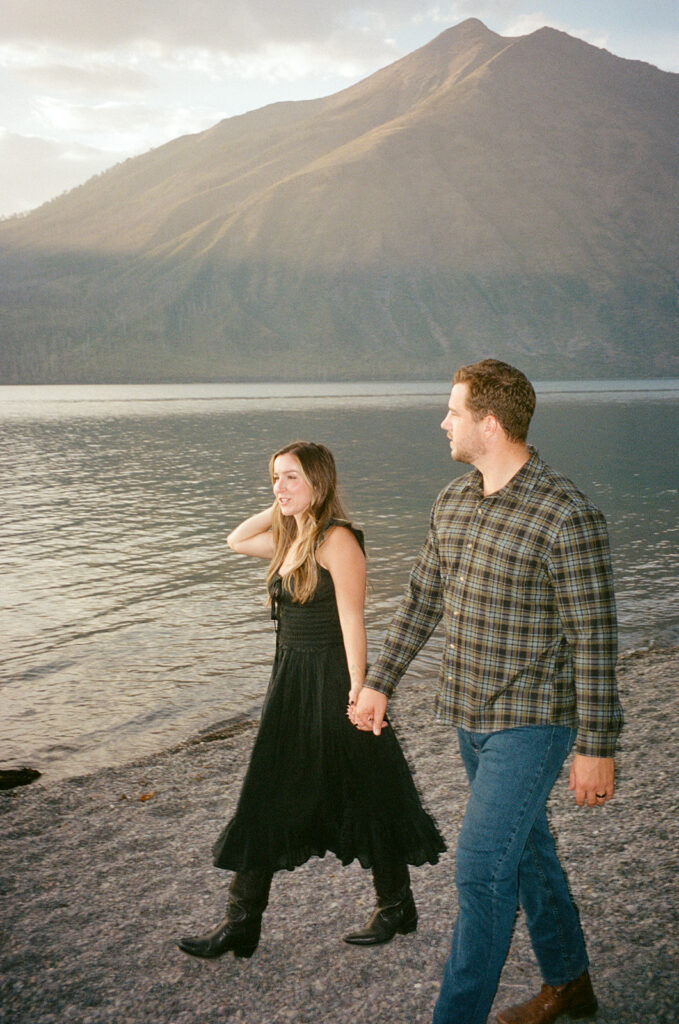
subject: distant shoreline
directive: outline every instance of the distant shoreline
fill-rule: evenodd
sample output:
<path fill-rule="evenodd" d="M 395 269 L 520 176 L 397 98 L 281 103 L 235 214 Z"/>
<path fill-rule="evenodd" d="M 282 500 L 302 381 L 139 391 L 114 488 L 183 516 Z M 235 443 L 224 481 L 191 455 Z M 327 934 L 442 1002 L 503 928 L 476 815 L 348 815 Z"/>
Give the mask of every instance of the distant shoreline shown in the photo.
<path fill-rule="evenodd" d="M 174 380 L 82 381 L 46 381 L 38 383 L 0 383 L 0 391 L 15 392 L 20 389 L 35 391 L 42 389 L 100 389 L 104 390 L 145 389 L 225 388 L 242 389 L 266 388 L 267 395 L 272 385 L 279 391 L 290 387 L 330 389 L 357 386 L 373 388 L 366 395 L 371 397 L 390 393 L 389 389 L 400 384 L 415 388 L 413 392 L 399 392 L 405 397 L 434 394 L 449 386 L 449 378 L 405 378 L 401 377 L 367 378 L 359 377 L 324 379 L 316 378 L 270 379 L 266 377 L 233 380 L 219 379 Z M 671 392 L 679 390 L 679 377 L 674 376 L 645 378 L 632 376 L 617 378 L 534 378 L 533 384 L 538 394 L 564 393 L 569 395 L 580 392 L 594 394 L 622 392 L 634 394 L 639 390 L 639 384 L 647 386 L 641 390 Z M 362 397 L 359 393 L 353 397 Z M 308 397 L 326 397 L 312 395 Z"/>

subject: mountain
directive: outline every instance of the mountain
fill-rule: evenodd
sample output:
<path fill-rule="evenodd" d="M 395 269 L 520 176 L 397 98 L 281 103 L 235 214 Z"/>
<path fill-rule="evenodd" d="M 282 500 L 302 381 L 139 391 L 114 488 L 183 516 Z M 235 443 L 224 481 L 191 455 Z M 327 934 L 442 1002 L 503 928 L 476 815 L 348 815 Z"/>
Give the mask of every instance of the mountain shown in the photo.
<path fill-rule="evenodd" d="M 524 37 L 502 38 L 473 18 L 441 34 L 434 41 L 346 90 L 314 101 L 275 104 L 228 120 L 127 161 L 31 213 L 0 223 L 0 379 L 6 382 L 448 377 L 457 364 L 493 353 L 540 377 L 657 376 L 679 374 L 679 76 L 623 59 L 547 27 Z"/>

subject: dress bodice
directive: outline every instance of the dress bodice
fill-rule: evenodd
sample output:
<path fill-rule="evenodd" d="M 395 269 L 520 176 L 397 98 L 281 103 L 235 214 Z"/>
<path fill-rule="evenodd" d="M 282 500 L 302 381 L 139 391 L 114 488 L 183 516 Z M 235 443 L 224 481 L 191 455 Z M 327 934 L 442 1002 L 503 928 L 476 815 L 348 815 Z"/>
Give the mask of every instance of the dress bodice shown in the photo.
<path fill-rule="evenodd" d="M 268 585 L 272 604 L 272 618 L 277 621 L 278 641 L 281 646 L 313 648 L 342 643 L 342 635 L 336 601 L 333 581 L 329 571 L 319 565 L 319 577 L 317 586 L 311 598 L 303 604 L 296 602 L 291 594 L 283 587 L 281 576 L 277 573 Z"/>
<path fill-rule="evenodd" d="M 315 648 L 341 644 L 343 640 L 332 576 L 326 568 L 318 564 L 318 581 L 315 591 L 309 600 L 303 603 L 296 602 L 292 594 L 283 586 L 281 575 L 277 572 L 268 586 L 271 600 L 271 617 L 276 621 L 279 645 L 298 648 Z M 330 518 L 326 524 L 318 541 L 319 546 L 329 526 L 343 526 L 351 531 L 364 552 L 364 540 L 362 531 L 346 521 Z"/>

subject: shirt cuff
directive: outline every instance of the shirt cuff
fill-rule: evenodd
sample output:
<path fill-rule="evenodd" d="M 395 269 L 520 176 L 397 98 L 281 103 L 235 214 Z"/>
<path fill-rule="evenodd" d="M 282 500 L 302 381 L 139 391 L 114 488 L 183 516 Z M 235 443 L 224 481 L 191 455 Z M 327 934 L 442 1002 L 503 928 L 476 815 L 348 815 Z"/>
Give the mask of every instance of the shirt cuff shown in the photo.
<path fill-rule="evenodd" d="M 385 671 L 381 670 L 374 664 L 369 670 L 364 681 L 364 686 L 377 691 L 385 695 L 389 698 L 393 695 L 396 683 L 396 679 L 392 679 Z"/>
<path fill-rule="evenodd" d="M 582 729 L 577 732 L 575 747 L 576 753 L 593 757 L 614 757 L 616 746 L 617 734 L 612 734 L 608 732 L 592 731 Z"/>

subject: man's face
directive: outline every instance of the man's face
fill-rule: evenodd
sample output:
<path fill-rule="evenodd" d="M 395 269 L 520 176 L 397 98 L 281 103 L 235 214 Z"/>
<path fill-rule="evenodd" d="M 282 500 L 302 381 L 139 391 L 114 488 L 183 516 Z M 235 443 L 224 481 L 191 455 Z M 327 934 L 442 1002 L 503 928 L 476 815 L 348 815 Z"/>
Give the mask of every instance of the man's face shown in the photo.
<path fill-rule="evenodd" d="M 450 442 L 451 457 L 458 462 L 470 464 L 475 464 L 476 460 L 485 453 L 486 449 L 483 431 L 483 420 L 475 420 L 467 405 L 468 389 L 468 384 L 464 382 L 453 385 L 450 397 L 448 412 L 441 424 L 441 428 L 446 432 Z"/>

